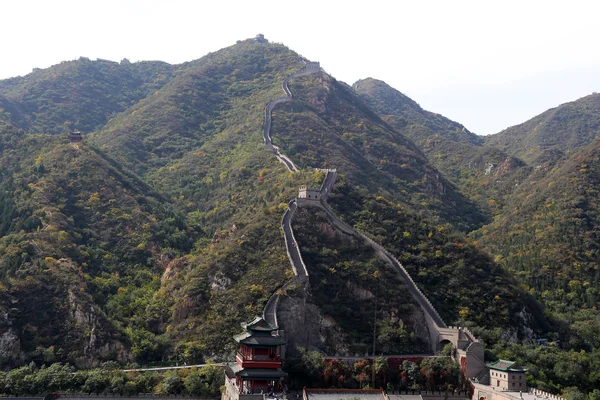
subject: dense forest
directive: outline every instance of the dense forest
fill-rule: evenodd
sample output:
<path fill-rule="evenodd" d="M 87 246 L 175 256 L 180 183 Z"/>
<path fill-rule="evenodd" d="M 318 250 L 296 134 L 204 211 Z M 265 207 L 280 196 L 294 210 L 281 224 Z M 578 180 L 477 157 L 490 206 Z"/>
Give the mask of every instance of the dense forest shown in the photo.
<path fill-rule="evenodd" d="M 492 221 L 469 233 L 468 238 L 514 278 L 529 294 L 544 306 L 544 313 L 555 326 L 540 337 L 554 344 L 549 347 L 509 340 L 499 331 L 476 328 L 496 356 L 517 360 L 529 367 L 531 383 L 546 390 L 557 392 L 571 386 L 569 396 L 578 396 L 575 386 L 590 392 L 600 386 L 599 376 L 591 371 L 597 370 L 599 319 L 598 308 L 599 273 L 598 230 L 600 214 L 598 207 L 599 173 L 598 167 L 600 127 L 598 123 L 600 96 L 594 94 L 548 111 L 524 123 L 478 141 L 472 140 L 468 131 L 450 123 L 439 115 L 426 112 L 405 96 L 379 80 L 367 79 L 354 84 L 355 91 L 385 120 L 412 138 L 434 164 L 490 217 Z"/>
<path fill-rule="evenodd" d="M 268 298 L 292 276 L 280 227 L 282 215 L 300 185 L 319 186 L 325 175 L 313 168 L 337 168 L 340 176 L 328 201 L 339 216 L 396 255 L 448 324 L 467 326 L 487 342 L 487 359 L 510 358 L 529 368 L 529 384 L 575 398 L 600 387 L 598 368 L 600 318 L 599 225 L 600 144 L 597 140 L 600 98 L 596 94 L 553 109 L 523 124 L 487 138 L 477 136 L 458 123 L 426 110 L 383 82 L 368 78 L 349 86 L 325 73 L 290 80 L 294 99 L 274 107 L 272 139 L 301 169 L 291 174 L 263 144 L 264 104 L 282 95 L 281 80 L 302 68 L 300 56 L 282 45 L 251 38 L 194 61 L 174 66 L 161 62 L 117 63 L 80 58 L 20 77 L 0 81 L 0 368 L 0 394 L 38 394 L 39 386 L 15 388 L 20 379 L 42 385 L 47 369 L 75 376 L 59 384 L 68 390 L 127 393 L 143 390 L 159 393 L 207 393 L 215 389 L 192 386 L 207 379 L 203 370 L 160 377 L 117 372 L 115 365 L 231 360 L 240 323 L 259 315 Z M 323 318 L 333 321 L 348 353 L 422 352 L 428 346 L 419 336 L 414 300 L 403 289 L 403 281 L 366 245 L 337 231 L 323 213 L 300 210 L 293 223 L 309 271 L 311 300 Z M 434 381 L 439 388 L 459 383 L 437 376 L 435 370 L 455 374 L 451 366 L 424 366 L 432 371 L 415 375 L 416 366 L 406 364 L 392 383 L 400 388 Z M 304 352 L 297 365 L 307 365 L 307 379 L 327 379 L 314 371 L 342 367 L 317 365 L 314 353 Z M 69 143 L 67 133 L 74 128 L 84 132 L 83 143 Z M 549 346 L 537 346 L 537 339 L 548 339 Z M 359 365 L 347 375 L 361 376 Z M 324 340 L 319 350 L 330 349 Z"/>

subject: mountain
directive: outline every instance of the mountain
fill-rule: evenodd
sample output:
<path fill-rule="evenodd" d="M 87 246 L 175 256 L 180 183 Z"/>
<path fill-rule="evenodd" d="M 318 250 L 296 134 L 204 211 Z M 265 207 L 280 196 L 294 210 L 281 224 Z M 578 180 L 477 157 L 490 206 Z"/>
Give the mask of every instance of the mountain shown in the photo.
<path fill-rule="evenodd" d="M 597 311 L 599 287 L 597 242 L 598 236 L 597 181 L 599 97 L 594 94 L 550 110 L 522 124 L 479 140 L 473 140 L 468 131 L 460 129 L 460 125 L 421 109 L 415 102 L 383 82 L 368 78 L 354 83 L 353 88 L 378 115 L 397 130 L 410 137 L 431 162 L 469 198 L 477 203 L 492 221 L 468 235 L 477 246 L 486 252 L 539 301 L 545 305 L 547 314 L 558 324 L 560 333 L 550 334 L 550 338 L 560 338 L 567 348 L 589 354 L 573 364 L 565 353 L 555 352 L 546 360 L 542 350 L 530 350 L 525 357 L 522 346 L 515 344 L 509 345 L 488 337 L 486 343 L 497 342 L 492 351 L 505 359 L 516 359 L 535 367 L 536 379 L 543 388 L 556 392 L 574 383 L 588 391 L 594 388 L 594 378 L 578 380 L 564 373 L 566 368 L 592 368 L 599 346 L 592 333 L 598 326 L 600 315 Z M 431 299 L 448 287 L 447 283 L 428 295 Z M 423 290 L 436 285 L 430 280 Z M 370 220 L 382 215 L 380 210 Z"/>
<path fill-rule="evenodd" d="M 546 302 L 554 312 L 567 313 L 573 308 L 595 308 L 600 300 L 600 274 L 598 267 L 600 228 L 600 212 L 598 200 L 600 192 L 600 142 L 596 140 L 589 145 L 580 149 L 574 154 L 564 157 L 553 163 L 547 162 L 537 167 L 515 191 L 510 202 L 491 224 L 484 226 L 472 236 L 478 240 L 494 254 L 501 264 L 511 271 L 530 287 L 530 291 Z"/>
<path fill-rule="evenodd" d="M 497 210 L 502 208 L 505 202 L 504 197 L 511 193 L 515 185 L 531 171 L 524 162 L 493 146 L 485 146 L 483 138 L 469 131 L 462 125 L 446 118 L 441 115 L 424 110 L 414 101 L 382 81 L 370 78 L 354 82 L 352 88 L 379 116 L 396 130 L 412 140 L 428 159 L 444 176 L 458 187 L 461 193 L 478 204 L 484 215 L 490 218 Z"/>
<path fill-rule="evenodd" d="M 282 96 L 282 80 L 305 67 L 300 56 L 282 45 L 251 38 L 191 62 L 173 66 L 162 63 L 114 63 L 81 59 L 0 82 L 2 130 L 0 137 L 0 202 L 0 265 L 2 322 L 0 332 L 7 356 L 1 360 L 3 367 L 28 362 L 63 361 L 86 367 L 107 360 L 142 363 L 173 361 L 200 362 L 207 358 L 227 359 L 234 351 L 231 336 L 239 331 L 239 323 L 260 314 L 269 297 L 290 279 L 292 273 L 280 229 L 282 216 L 300 185 L 319 186 L 325 175 L 314 168 L 337 168 L 341 179 L 331 195 L 332 207 L 351 224 L 382 243 L 403 262 L 449 323 L 470 323 L 515 339 L 528 337 L 549 327 L 539 305 L 465 235 L 489 221 L 479 208 L 436 168 L 408 135 L 376 114 L 349 86 L 324 73 L 294 78 L 288 83 L 294 97 L 273 107 L 272 140 L 300 169 L 292 174 L 263 143 L 265 104 Z M 424 346 L 418 311 L 396 275 L 364 244 L 338 231 L 322 214 L 300 211 L 294 226 L 310 272 L 306 307 L 313 311 L 318 348 L 347 354 L 374 348 L 380 351 L 423 350 Z M 354 295 L 382 311 L 378 318 L 360 327 L 355 323 L 369 314 L 348 312 L 359 305 Z M 432 129 L 452 129 L 455 123 L 414 109 Z M 83 143 L 69 143 L 62 132 L 71 127 L 85 131 Z M 40 290 L 48 293 L 49 301 L 24 304 L 29 295 L 41 299 Z M 374 325 L 381 334 L 374 339 L 363 337 Z M 326 301 L 334 289 L 338 295 L 334 308 Z M 345 340 L 333 350 L 330 339 L 336 335 Z M 288 290 L 290 299 L 304 290 L 299 287 Z M 61 341 L 71 333 L 79 340 Z M 471 136 L 459 129 L 458 138 Z"/>
<path fill-rule="evenodd" d="M 555 160 L 564 154 L 573 152 L 588 145 L 596 138 L 600 137 L 600 94 L 593 94 L 572 102 L 566 103 L 551 109 L 524 123 L 509 128 L 499 133 L 485 137 L 487 144 L 503 150 L 535 167 L 549 160 Z"/>
<path fill-rule="evenodd" d="M 290 88 L 295 94 L 294 101 L 280 105 L 274 110 L 273 128 L 282 147 L 300 166 L 337 167 L 353 183 L 400 202 L 409 203 L 412 209 L 425 213 L 442 221 L 450 222 L 460 230 L 468 231 L 486 221 L 478 206 L 467 198 L 435 168 L 428 162 L 426 157 L 410 139 L 384 121 L 359 99 L 349 86 L 327 75 L 314 75 L 298 80 L 291 79 Z"/>
<path fill-rule="evenodd" d="M 600 144 L 597 139 L 590 144 L 575 151 L 561 146 L 562 157 L 544 162 L 535 167 L 530 175 L 518 185 L 504 207 L 489 224 L 469 235 L 493 256 L 496 261 L 517 278 L 532 295 L 545 305 L 547 315 L 557 322 L 558 332 L 547 335 L 548 340 L 560 340 L 560 347 L 570 351 L 531 349 L 523 352 L 525 346 L 509 345 L 497 345 L 493 350 L 500 358 L 516 359 L 535 368 L 538 387 L 557 393 L 575 385 L 583 392 L 592 392 L 597 386 L 597 375 L 584 372 L 597 370 L 600 345 L 597 340 L 597 333 L 600 326 L 600 315 L 598 308 L 600 297 L 600 276 L 598 267 L 600 230 L 599 190 L 600 162 Z M 573 354 L 580 354 L 580 358 L 573 358 Z"/>
<path fill-rule="evenodd" d="M 483 144 L 483 139 L 477 135 L 467 130 L 464 126 L 441 115 L 425 110 L 416 102 L 384 82 L 373 78 L 368 78 L 356 81 L 352 87 L 368 105 L 392 125 L 397 127 L 410 125 L 414 132 L 410 130 L 411 138 L 419 140 L 426 139 L 422 137 L 418 137 L 420 129 L 425 131 L 420 135 L 438 135 L 446 139 L 466 144 L 479 145 Z"/>
<path fill-rule="evenodd" d="M 122 309 L 110 298 L 113 292 L 132 290 L 133 297 L 147 295 L 156 286 L 162 247 L 189 249 L 196 231 L 186 228 L 166 201 L 142 182 L 112 163 L 102 154 L 86 146 L 72 146 L 63 136 L 25 135 L 10 126 L 3 126 L 0 131 L 3 146 L 0 151 L 2 200 L 0 260 L 2 326 L 0 330 L 3 347 L 0 360 L 4 365 L 17 363 L 29 359 L 67 360 L 80 365 L 91 365 L 99 360 L 115 359 L 126 361 L 131 358 L 127 349 L 131 344 L 121 328 L 124 320 L 145 315 L 145 308 Z"/>
<path fill-rule="evenodd" d="M 597 204 L 598 190 L 598 134 L 600 127 L 600 95 L 594 94 L 549 110 L 523 123 L 486 138 L 486 146 L 494 146 L 502 148 L 512 155 L 520 157 L 529 164 L 527 168 L 528 172 L 514 188 L 502 211 L 497 214 L 492 223 L 473 233 L 473 237 L 478 239 L 506 268 L 516 274 L 538 298 L 544 301 L 552 311 L 570 320 L 572 308 L 593 309 L 597 306 L 600 285 L 597 263 L 598 257 L 597 246 L 599 215 Z"/>
<path fill-rule="evenodd" d="M 120 63 L 105 61 L 92 61 L 83 57 L 78 60 L 65 62 L 46 69 L 36 69 L 28 75 L 0 81 L 0 108 L 11 115 L 11 124 L 34 133 L 63 133 L 73 126 L 85 132 L 89 132 L 103 126 L 111 116 L 128 108 L 162 86 L 173 75 L 172 66 L 162 62 L 144 62 L 134 63 L 124 60 Z"/>

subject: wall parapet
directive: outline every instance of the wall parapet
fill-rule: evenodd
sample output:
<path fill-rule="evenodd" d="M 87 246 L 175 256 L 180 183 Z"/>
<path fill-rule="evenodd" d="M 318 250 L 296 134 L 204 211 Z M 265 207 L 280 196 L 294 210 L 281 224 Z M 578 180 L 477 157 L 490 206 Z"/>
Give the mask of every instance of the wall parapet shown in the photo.
<path fill-rule="evenodd" d="M 308 271 L 304 262 L 298 245 L 291 225 L 297 206 L 296 200 L 290 201 L 290 207 L 293 203 L 293 210 L 291 210 L 291 214 L 289 218 L 290 230 L 292 240 L 295 244 L 296 248 L 305 276 L 308 277 L 309 275 Z M 288 256 L 290 256 L 288 245 L 288 243 L 286 240 L 286 249 L 288 252 Z M 300 276 L 298 272 L 294 267 L 294 269 L 296 276 Z"/>
<path fill-rule="evenodd" d="M 564 400 L 566 399 L 558 395 L 551 394 L 541 390 L 533 388 L 529 388 L 529 393 L 539 397 L 541 397 L 545 399 L 556 400 Z"/>
<path fill-rule="evenodd" d="M 373 247 L 376 249 L 379 254 L 391 261 L 393 265 L 399 268 L 406 283 L 412 290 L 413 295 L 425 313 L 439 329 L 447 327 L 431 303 L 417 286 L 408 272 L 398 260 L 386 250 L 367 236 L 344 222 L 338 217 L 327 207 L 323 205 L 323 207 L 327 214 L 331 217 L 338 227 L 342 225 L 345 231 L 349 231 L 357 235 L 369 243 Z"/>

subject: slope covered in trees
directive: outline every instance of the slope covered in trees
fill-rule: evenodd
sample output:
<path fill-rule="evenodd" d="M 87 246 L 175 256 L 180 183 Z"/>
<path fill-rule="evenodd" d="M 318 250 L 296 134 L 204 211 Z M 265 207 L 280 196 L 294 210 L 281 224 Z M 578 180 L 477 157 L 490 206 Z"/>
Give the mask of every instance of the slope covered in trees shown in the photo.
<path fill-rule="evenodd" d="M 598 306 L 600 277 L 598 262 L 600 255 L 598 245 L 600 222 L 599 196 L 600 190 L 600 142 L 596 141 L 580 151 L 553 164 L 545 163 L 523 182 L 515 192 L 512 201 L 490 225 L 484 227 L 472 236 L 488 248 L 505 267 L 517 275 L 554 310 L 565 314 L 583 308 L 592 308 Z"/>
<path fill-rule="evenodd" d="M 128 108 L 162 86 L 173 75 L 173 66 L 162 62 L 141 62 L 133 64 L 124 59 L 121 63 L 102 61 L 92 61 L 83 57 L 75 61 L 64 62 L 46 69 L 37 69 L 25 76 L 0 81 L 0 107 L 9 114 L 13 125 L 37 133 L 60 133 L 72 126 L 85 132 L 89 132 L 103 126 L 113 115 Z"/>
<path fill-rule="evenodd" d="M 394 126 L 408 126 L 415 131 L 409 131 L 412 139 L 416 141 L 427 138 L 415 136 L 420 134 L 430 136 L 434 135 L 457 142 L 475 145 L 480 145 L 484 142 L 482 138 L 467 130 L 464 126 L 441 115 L 424 110 L 419 104 L 397 90 L 392 88 L 384 82 L 373 78 L 367 78 L 356 82 L 351 86 L 369 106 L 375 110 Z M 419 133 L 419 129 L 424 130 Z"/>
<path fill-rule="evenodd" d="M 566 103 L 545 112 L 524 123 L 509 128 L 501 132 L 484 138 L 487 143 L 525 161 L 533 166 L 541 165 L 544 161 L 552 161 L 564 154 L 570 153 L 588 145 L 596 138 L 600 136 L 600 94 L 595 93 L 572 102 Z"/>
<path fill-rule="evenodd" d="M 49 351 L 58 360 L 65 360 L 82 365 L 88 365 L 96 360 L 115 358 L 125 362 L 130 359 L 128 349 L 134 340 L 132 330 L 151 321 L 148 306 L 159 283 L 165 256 L 171 253 L 171 257 L 190 250 L 194 241 L 202 232 L 198 226 L 188 228 L 183 219 L 173 207 L 147 185 L 123 170 L 103 154 L 86 145 L 69 145 L 64 137 L 41 135 L 26 135 L 14 141 L 15 130 L 6 126 L 2 131 L 3 145 L 0 157 L 3 167 L 3 202 L 11 212 L 3 217 L 4 234 L 0 240 L 0 274 L 2 281 L 3 334 L 10 332 L 12 352 L 3 353 L 3 362 L 16 362 L 20 359 L 37 359 Z M 126 306 L 116 303 L 116 298 L 126 292 L 136 301 Z"/>
<path fill-rule="evenodd" d="M 397 90 L 378 80 L 370 78 L 355 82 L 352 87 L 368 105 L 384 120 L 397 130 L 407 136 L 424 152 L 431 163 L 443 173 L 445 177 L 457 185 L 462 193 L 478 204 L 484 214 L 488 218 L 504 205 L 506 196 L 511 193 L 516 183 L 520 182 L 531 171 L 524 162 L 495 147 L 485 146 L 482 138 L 470 132 L 463 126 L 440 115 L 424 110 L 415 102 Z"/>
<path fill-rule="evenodd" d="M 14 344 L 1 363 L 5 366 L 34 361 L 40 364 L 64 360 L 84 367 L 107 359 L 143 363 L 173 361 L 197 362 L 208 357 L 226 358 L 234 350 L 231 336 L 239 331 L 239 323 L 260 314 L 267 298 L 291 276 L 280 228 L 281 215 L 301 184 L 318 186 L 324 177 L 314 167 L 338 167 L 344 176 L 331 201 L 344 218 L 384 244 L 402 260 L 448 322 L 469 322 L 485 328 L 497 327 L 505 337 L 531 337 L 531 328 L 542 332 L 548 325 L 538 305 L 461 233 L 479 228 L 487 219 L 475 205 L 431 163 L 406 132 L 379 117 L 350 87 L 323 73 L 290 81 L 295 100 L 278 106 L 273 113 L 273 139 L 302 169 L 292 175 L 263 144 L 264 105 L 281 95 L 281 80 L 303 67 L 297 54 L 280 45 L 249 39 L 195 61 L 175 66 L 159 63 L 115 64 L 81 59 L 0 83 L 2 130 L 0 140 L 0 200 L 3 206 L 0 216 L 0 307 L 9 316 L 0 323 L 0 335 Z M 326 222 L 305 215 L 297 228 L 316 271 L 311 290 L 325 313 L 334 314 L 344 336 L 356 341 L 363 333 L 341 309 L 331 310 L 323 300 L 331 290 L 355 283 L 388 295 L 376 326 L 388 334 L 376 338 L 376 348 L 399 349 L 409 344 L 416 350 L 421 344 L 395 314 L 407 310 L 396 301 L 398 286 L 387 267 L 368 254 L 356 258 L 357 248 L 332 238 L 327 250 L 310 238 L 309 232 Z M 427 113 L 408 103 L 427 130 L 451 130 L 477 147 L 477 139 L 450 121 Z M 62 132 L 70 126 L 86 132 L 83 144 L 69 144 Z M 328 280 L 332 268 L 341 272 Z"/>
<path fill-rule="evenodd" d="M 477 205 L 468 199 L 450 182 L 428 162 L 425 156 L 410 139 L 387 124 L 361 101 L 349 86 L 324 74 L 291 80 L 290 87 L 295 94 L 295 101 L 278 106 L 273 117 L 273 128 L 276 133 L 275 143 L 281 146 L 301 166 L 332 167 L 339 168 L 352 184 L 367 188 L 371 191 L 410 205 L 412 209 L 445 222 L 450 222 L 458 229 L 468 231 L 482 224 L 485 220 Z"/>
<path fill-rule="evenodd" d="M 598 142 L 598 95 L 594 94 L 547 111 L 529 121 L 485 138 L 485 143 L 469 140 L 468 133 L 448 124 L 436 124 L 413 101 L 380 81 L 365 79 L 352 86 L 381 118 L 411 138 L 435 166 L 460 187 L 462 193 L 479 203 L 492 222 L 471 233 L 471 239 L 523 285 L 531 295 L 546 306 L 546 311 L 560 326 L 559 331 L 546 335 L 552 340 L 560 339 L 567 352 L 558 349 L 545 351 L 517 344 L 507 344 L 496 331 L 479 332 L 488 344 L 496 343 L 493 353 L 504 358 L 520 360 L 531 368 L 532 381 L 540 387 L 556 392 L 578 384 L 578 372 L 589 368 L 599 348 L 592 332 L 597 328 L 600 317 L 596 309 L 598 304 L 598 184 L 597 180 Z M 591 376 L 580 384 L 586 390 L 592 390 L 596 378 Z M 580 351 L 587 356 L 575 357 L 573 353 Z"/>

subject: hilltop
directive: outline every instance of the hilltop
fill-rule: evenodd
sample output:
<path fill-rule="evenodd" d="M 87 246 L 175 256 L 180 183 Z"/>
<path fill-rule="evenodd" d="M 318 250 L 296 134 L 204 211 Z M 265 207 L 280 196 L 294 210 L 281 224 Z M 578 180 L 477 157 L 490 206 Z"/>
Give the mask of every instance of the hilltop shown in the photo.
<path fill-rule="evenodd" d="M 564 154 L 568 154 L 588 145 L 600 136 L 600 94 L 593 94 L 572 102 L 566 103 L 545 112 L 524 123 L 511 127 L 496 134 L 485 137 L 486 143 L 501 149 L 512 155 L 521 159 L 533 166 L 537 166 L 547 161 L 553 161 L 559 158 Z"/>
<path fill-rule="evenodd" d="M 503 208 L 505 196 L 509 195 L 513 189 L 530 171 L 525 162 L 494 146 L 486 145 L 484 139 L 467 130 L 464 126 L 435 113 L 424 110 L 414 101 L 382 81 L 369 78 L 353 83 L 353 89 L 378 115 L 395 129 L 410 138 L 427 157 L 430 163 L 438 169 L 447 179 L 455 184 L 463 195 L 478 204 L 484 220 L 491 218 L 497 210 Z"/>

